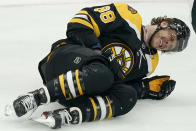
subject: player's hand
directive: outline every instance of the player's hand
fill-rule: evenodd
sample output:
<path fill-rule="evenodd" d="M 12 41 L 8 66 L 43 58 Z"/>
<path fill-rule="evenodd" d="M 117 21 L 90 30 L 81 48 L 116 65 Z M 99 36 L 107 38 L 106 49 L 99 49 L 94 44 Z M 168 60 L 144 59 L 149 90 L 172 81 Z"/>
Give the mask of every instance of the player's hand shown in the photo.
<path fill-rule="evenodd" d="M 161 86 L 161 90 L 159 94 L 160 97 L 158 98 L 162 99 L 165 98 L 170 95 L 172 91 L 173 91 L 175 87 L 176 81 L 172 80 L 167 80 L 166 82 L 165 80 Z"/>
<path fill-rule="evenodd" d="M 144 98 L 158 99 L 156 100 L 167 98 L 165 97 L 169 96 L 174 89 L 175 87 L 176 81 L 170 79 L 170 76 L 164 75 L 162 76 L 156 76 L 149 78 L 143 79 L 142 81 L 143 89 L 143 93 L 141 94 L 145 94 L 140 98 L 146 99 Z"/>

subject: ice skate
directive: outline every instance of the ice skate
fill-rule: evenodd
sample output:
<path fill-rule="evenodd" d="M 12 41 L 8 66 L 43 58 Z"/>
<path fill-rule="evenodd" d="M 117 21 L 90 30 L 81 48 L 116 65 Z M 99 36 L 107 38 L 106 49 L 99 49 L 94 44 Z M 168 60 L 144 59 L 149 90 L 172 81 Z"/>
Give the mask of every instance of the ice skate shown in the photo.
<path fill-rule="evenodd" d="M 10 105 L 6 105 L 5 110 L 5 115 L 8 116 L 13 116 L 20 117 L 25 116 L 30 117 L 32 114 L 38 107 L 39 106 L 43 104 L 49 103 L 50 99 L 47 89 L 41 88 L 39 89 L 20 96 L 11 104 Z"/>
<path fill-rule="evenodd" d="M 76 107 L 72 107 L 69 109 L 60 109 L 53 111 L 45 112 L 42 114 L 40 118 L 32 119 L 35 121 L 48 126 L 53 129 L 60 128 L 61 128 L 62 125 L 66 125 L 75 124 L 73 125 L 81 124 L 82 122 L 82 114 L 80 109 Z"/>

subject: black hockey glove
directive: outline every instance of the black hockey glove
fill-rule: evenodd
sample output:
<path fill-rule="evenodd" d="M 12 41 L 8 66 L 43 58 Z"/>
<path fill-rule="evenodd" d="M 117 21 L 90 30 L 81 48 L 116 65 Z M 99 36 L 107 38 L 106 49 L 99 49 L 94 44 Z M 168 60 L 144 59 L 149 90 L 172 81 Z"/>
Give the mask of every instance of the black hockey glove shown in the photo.
<path fill-rule="evenodd" d="M 125 76 L 122 70 L 120 65 L 112 52 L 112 51 L 109 47 L 106 51 L 102 52 L 102 55 L 108 59 L 110 63 L 109 66 L 109 67 L 114 74 L 115 75 L 115 79 L 117 80 L 121 80 L 125 78 Z"/>
<path fill-rule="evenodd" d="M 149 78 L 143 79 L 141 83 L 141 94 L 140 98 L 143 99 L 154 99 L 158 100 L 163 99 L 170 95 L 172 91 L 173 91 L 175 87 L 176 81 L 170 79 L 170 76 L 164 75 L 162 76 L 156 76 Z"/>

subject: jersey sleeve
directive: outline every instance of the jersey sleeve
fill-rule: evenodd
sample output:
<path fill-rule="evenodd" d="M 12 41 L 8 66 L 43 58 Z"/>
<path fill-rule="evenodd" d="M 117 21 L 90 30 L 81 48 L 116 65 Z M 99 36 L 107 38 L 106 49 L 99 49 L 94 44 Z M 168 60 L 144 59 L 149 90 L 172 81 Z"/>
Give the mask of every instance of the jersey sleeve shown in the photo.
<path fill-rule="evenodd" d="M 141 18 L 137 11 L 132 8 L 126 4 L 124 3 L 115 3 L 113 4 L 92 7 L 88 8 L 85 8 L 78 12 L 69 22 L 67 28 L 67 37 L 86 47 L 91 48 L 98 48 L 98 47 L 102 48 L 101 45 L 103 46 L 107 44 L 110 38 L 113 39 L 125 39 L 123 35 L 125 34 L 128 35 L 124 32 L 128 32 L 131 34 L 135 34 L 136 31 L 136 35 L 140 40 L 141 28 Z M 117 35 L 119 36 L 114 36 Z M 118 37 L 120 36 L 121 38 Z"/>
<path fill-rule="evenodd" d="M 85 10 L 87 9 L 83 9 L 77 13 L 69 22 L 67 28 L 67 37 L 86 47 L 94 49 L 100 48 L 100 42 L 98 38 L 100 34 L 98 25 L 96 23 L 94 19 L 89 13 L 89 12 Z"/>

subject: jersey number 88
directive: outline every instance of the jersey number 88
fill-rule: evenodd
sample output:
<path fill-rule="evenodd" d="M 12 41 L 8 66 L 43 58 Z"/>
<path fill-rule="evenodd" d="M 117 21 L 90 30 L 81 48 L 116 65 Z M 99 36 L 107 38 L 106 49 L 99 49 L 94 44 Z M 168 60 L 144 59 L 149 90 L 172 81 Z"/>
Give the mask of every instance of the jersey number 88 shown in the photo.
<path fill-rule="evenodd" d="M 96 8 L 93 10 L 100 13 L 100 18 L 103 23 L 108 23 L 114 21 L 116 17 L 115 16 L 114 12 L 110 10 L 110 6 L 105 6 L 100 8 Z"/>

